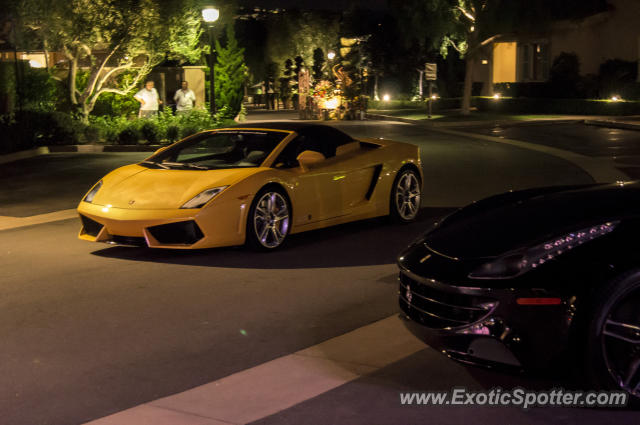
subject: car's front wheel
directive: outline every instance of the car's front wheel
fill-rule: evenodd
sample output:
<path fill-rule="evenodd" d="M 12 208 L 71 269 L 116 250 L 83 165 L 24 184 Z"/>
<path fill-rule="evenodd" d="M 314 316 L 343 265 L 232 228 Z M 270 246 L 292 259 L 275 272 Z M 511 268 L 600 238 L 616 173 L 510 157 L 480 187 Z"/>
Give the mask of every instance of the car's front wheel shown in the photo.
<path fill-rule="evenodd" d="M 286 194 L 279 188 L 272 187 L 261 190 L 255 197 L 248 214 L 246 232 L 246 245 L 253 249 L 262 250 L 272 250 L 282 246 L 288 236 L 290 228 L 290 204 Z"/>
<path fill-rule="evenodd" d="M 400 170 L 394 181 L 391 193 L 390 204 L 390 217 L 396 221 L 406 223 L 415 220 L 419 211 L 421 198 L 421 184 L 419 175 L 413 168 L 405 168 Z"/>
<path fill-rule="evenodd" d="M 640 269 L 620 276 L 601 289 L 595 298 L 597 302 L 592 312 L 592 319 L 588 328 L 588 335 L 587 372 L 590 376 L 591 383 L 601 388 L 620 389 L 629 393 L 632 404 L 640 404 Z"/>

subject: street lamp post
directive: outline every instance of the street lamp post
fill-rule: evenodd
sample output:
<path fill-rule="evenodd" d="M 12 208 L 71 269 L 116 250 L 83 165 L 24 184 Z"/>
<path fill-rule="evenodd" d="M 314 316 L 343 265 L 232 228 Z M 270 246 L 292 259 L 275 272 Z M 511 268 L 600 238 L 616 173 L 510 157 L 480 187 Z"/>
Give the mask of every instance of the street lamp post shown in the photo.
<path fill-rule="evenodd" d="M 213 6 L 205 6 L 202 10 L 202 17 L 208 28 L 209 33 L 210 51 L 209 59 L 210 75 L 210 112 L 212 116 L 216 111 L 215 94 L 215 64 L 216 60 L 215 41 L 214 29 L 213 26 L 219 17 L 219 10 Z"/>

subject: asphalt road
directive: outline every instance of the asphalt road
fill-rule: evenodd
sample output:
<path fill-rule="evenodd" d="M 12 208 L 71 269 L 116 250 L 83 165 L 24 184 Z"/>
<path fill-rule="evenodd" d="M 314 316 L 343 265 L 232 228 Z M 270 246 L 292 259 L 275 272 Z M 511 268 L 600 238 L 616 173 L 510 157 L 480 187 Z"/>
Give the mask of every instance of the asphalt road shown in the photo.
<path fill-rule="evenodd" d="M 537 144 L 557 148 L 592 157 L 612 160 L 616 167 L 624 172 L 632 179 L 640 179 L 640 131 L 589 125 L 581 123 L 554 123 L 550 122 L 525 125 L 489 125 L 473 127 L 466 127 L 459 129 L 468 132 L 483 134 L 502 138 L 513 139 Z"/>
<path fill-rule="evenodd" d="M 249 253 L 239 248 L 206 250 L 201 252 L 159 251 L 92 244 L 77 240 L 78 219 L 0 231 L 0 423 L 12 425 L 73 425 L 206 383 L 332 338 L 397 313 L 395 255 L 433 220 L 459 205 L 504 190 L 552 184 L 589 183 L 592 179 L 577 167 L 558 158 L 510 146 L 438 134 L 411 125 L 373 122 L 341 124 L 354 135 L 384 137 L 420 144 L 424 161 L 426 189 L 420 221 L 400 227 L 377 219 L 294 236 L 282 251 L 266 254 Z M 444 424 L 461 415 L 441 407 L 429 410 L 372 408 L 377 397 L 397 397 L 397 386 L 420 391 L 430 388 L 448 388 L 473 382 L 540 385 L 526 377 L 508 377 L 483 370 L 483 378 L 428 349 L 380 372 L 385 379 L 375 376 L 349 384 L 272 417 L 263 423 L 416 423 L 426 412 Z M 74 207 L 81 195 L 110 168 L 139 159 L 140 154 L 57 154 L 0 166 L 0 215 L 26 216 Z M 535 413 L 509 415 L 510 423 L 548 423 L 556 417 L 553 409 L 538 409 Z M 465 423 L 497 423 L 505 411 L 489 408 L 477 422 L 466 416 Z M 615 415 L 618 425 L 632 417 Z M 589 413 L 575 413 L 586 424 Z M 591 423 L 600 423 L 600 412 Z M 561 418 L 573 415 L 562 410 Z"/>

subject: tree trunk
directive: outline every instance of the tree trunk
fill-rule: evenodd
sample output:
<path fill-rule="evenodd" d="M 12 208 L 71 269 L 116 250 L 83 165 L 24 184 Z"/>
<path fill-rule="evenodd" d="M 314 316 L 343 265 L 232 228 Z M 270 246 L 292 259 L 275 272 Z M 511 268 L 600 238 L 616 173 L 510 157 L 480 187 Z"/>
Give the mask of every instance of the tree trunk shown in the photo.
<path fill-rule="evenodd" d="M 77 64 L 77 60 L 78 59 L 74 58 L 69 60 L 68 84 L 70 101 L 73 106 L 77 106 L 76 86 Z"/>
<path fill-rule="evenodd" d="M 378 87 L 378 75 L 377 71 L 374 75 L 374 96 L 373 96 L 375 101 L 379 101 L 380 100 L 379 96 Z"/>
<path fill-rule="evenodd" d="M 474 59 L 471 55 L 467 55 L 465 59 L 465 76 L 463 94 L 462 107 L 461 114 L 465 116 L 470 115 L 471 102 L 472 88 L 473 64 Z"/>

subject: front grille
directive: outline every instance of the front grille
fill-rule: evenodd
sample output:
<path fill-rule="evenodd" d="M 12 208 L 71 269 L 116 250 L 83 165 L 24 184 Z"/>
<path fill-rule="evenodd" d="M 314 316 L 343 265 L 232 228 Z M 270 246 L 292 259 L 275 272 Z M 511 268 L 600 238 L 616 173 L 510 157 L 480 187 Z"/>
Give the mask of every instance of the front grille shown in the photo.
<path fill-rule="evenodd" d="M 467 295 L 457 293 L 445 292 L 428 285 L 419 282 L 401 272 L 399 287 L 399 300 L 401 309 L 412 319 L 428 327 L 439 329 L 461 327 L 480 321 L 491 313 L 498 301 L 488 298 Z"/>
<path fill-rule="evenodd" d="M 174 245 L 190 245 L 195 243 L 204 237 L 202 232 L 194 220 L 185 221 L 149 227 L 147 229 L 156 240 L 161 244 Z"/>
<path fill-rule="evenodd" d="M 126 236 L 112 235 L 110 242 L 121 245 L 138 246 L 142 247 L 146 247 L 147 245 L 146 239 L 143 237 L 134 237 Z"/>
<path fill-rule="evenodd" d="M 88 235 L 96 237 L 102 229 L 103 225 L 83 215 L 79 215 L 83 226 L 83 232 Z"/>

